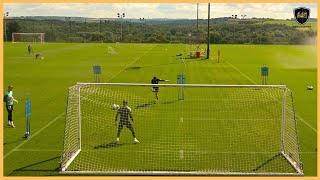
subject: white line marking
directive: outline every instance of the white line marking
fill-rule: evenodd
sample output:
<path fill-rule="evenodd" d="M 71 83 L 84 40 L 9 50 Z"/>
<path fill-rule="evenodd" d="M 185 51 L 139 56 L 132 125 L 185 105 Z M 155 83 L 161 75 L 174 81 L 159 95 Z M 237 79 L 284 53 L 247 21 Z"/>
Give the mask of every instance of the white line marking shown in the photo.
<path fill-rule="evenodd" d="M 185 62 L 184 58 L 182 58 L 184 64 L 186 69 L 187 69 L 187 66 Z"/>
<path fill-rule="evenodd" d="M 52 149 L 17 149 L 14 151 L 27 152 L 62 152 L 62 150 Z"/>
<path fill-rule="evenodd" d="M 157 44 L 153 46 L 152 47 L 152 48 L 151 48 L 142 55 L 134 60 L 125 67 L 122 69 L 117 73 L 109 79 L 108 78 L 107 82 L 111 80 L 122 72 L 128 67 L 132 64 L 136 62 L 137 60 L 142 59 L 140 58 L 144 56 L 152 50 L 152 49 L 157 46 Z"/>
<path fill-rule="evenodd" d="M 239 152 L 231 151 L 233 152 L 227 151 L 208 151 L 202 150 L 204 151 L 198 150 L 189 150 L 186 152 L 197 153 L 203 153 L 220 154 L 268 154 L 270 153 L 275 154 L 280 152 L 254 152 L 256 151 L 248 152 Z M 63 150 L 51 149 L 17 149 L 14 151 L 27 152 L 60 152 Z M 307 152 L 299 152 L 302 154 L 317 154 L 317 152 L 315 151 L 313 152 L 309 151 L 305 151 Z M 81 150 L 84 152 L 95 152 L 98 150 L 94 149 L 90 149 L 86 150 Z M 146 151 L 133 151 L 136 153 L 146 153 Z M 179 152 L 183 155 L 184 154 L 184 150 L 180 150 Z M 172 151 L 166 151 L 169 153 Z M 174 152 L 173 150 L 172 153 Z"/>
<path fill-rule="evenodd" d="M 236 70 L 245 77 L 252 82 L 257 85 L 257 83 L 249 77 L 243 73 L 237 68 L 232 64 L 227 61 L 226 62 Z"/>
<path fill-rule="evenodd" d="M 181 150 L 180 149 L 179 154 L 180 159 L 183 159 L 184 157 L 184 152 L 185 151 Z"/>
<path fill-rule="evenodd" d="M 66 113 L 63 113 L 61 114 L 50 122 L 35 133 L 32 135 L 31 136 L 29 139 L 24 141 L 17 146 L 6 154 L 3 159 L 4 159 L 10 155 L 18 149 L 27 142 L 31 139 L 37 135 L 42 131 L 53 123 L 57 120 L 63 115 Z"/>
<path fill-rule="evenodd" d="M 253 119 L 247 118 L 249 119 L 243 118 L 186 118 L 184 119 L 195 121 L 201 121 L 199 120 L 208 121 L 250 121 L 252 122 L 253 120 L 260 121 L 279 121 L 279 119 L 266 118 L 262 119 L 261 118 L 257 119 Z"/>
<path fill-rule="evenodd" d="M 226 62 L 236 70 L 244 76 L 249 80 L 255 84 L 257 84 L 256 82 L 249 77 L 247 76 L 243 73 L 237 68 L 229 62 L 228 61 L 224 61 Z M 317 133 L 317 130 L 313 127 L 300 116 L 296 113 L 296 115 L 298 118 L 298 120 L 302 121 L 304 123 L 316 133 Z"/>

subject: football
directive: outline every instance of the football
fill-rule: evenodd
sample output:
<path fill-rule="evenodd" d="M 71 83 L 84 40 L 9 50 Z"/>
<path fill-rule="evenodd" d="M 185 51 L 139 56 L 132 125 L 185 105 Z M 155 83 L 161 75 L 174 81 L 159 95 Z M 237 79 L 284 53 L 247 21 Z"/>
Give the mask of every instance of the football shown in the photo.
<path fill-rule="evenodd" d="M 313 90 L 313 86 L 307 86 L 307 90 Z"/>
<path fill-rule="evenodd" d="M 118 110 L 120 108 L 119 105 L 115 104 L 112 105 L 112 110 Z"/>

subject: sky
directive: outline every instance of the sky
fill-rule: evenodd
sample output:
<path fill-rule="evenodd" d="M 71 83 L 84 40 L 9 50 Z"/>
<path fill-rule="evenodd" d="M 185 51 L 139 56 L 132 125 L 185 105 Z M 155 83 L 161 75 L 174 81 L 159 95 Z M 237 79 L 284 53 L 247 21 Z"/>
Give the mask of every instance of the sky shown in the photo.
<path fill-rule="evenodd" d="M 118 13 L 125 13 L 125 18 L 131 19 L 140 18 L 163 18 L 178 19 L 182 18 L 187 19 L 197 19 L 197 3 L 4 3 L 4 12 L 9 12 L 9 16 L 13 17 L 26 16 L 58 16 L 77 17 L 100 18 L 116 18 Z M 317 18 L 317 3 L 211 3 L 211 12 L 210 14 L 211 18 L 225 17 L 229 17 L 236 14 L 240 18 L 244 17 L 249 18 L 255 17 L 260 18 L 289 19 L 294 18 L 293 13 L 293 8 L 304 7 L 311 9 L 310 18 Z M 199 3 L 199 19 L 206 19 L 207 17 L 208 3 Z"/>

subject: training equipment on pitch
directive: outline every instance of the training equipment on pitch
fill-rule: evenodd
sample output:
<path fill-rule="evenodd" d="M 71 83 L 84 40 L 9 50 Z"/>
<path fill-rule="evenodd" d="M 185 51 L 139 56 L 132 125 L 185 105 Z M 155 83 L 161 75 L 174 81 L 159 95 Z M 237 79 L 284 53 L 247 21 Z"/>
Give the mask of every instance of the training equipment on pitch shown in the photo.
<path fill-rule="evenodd" d="M 150 92 L 150 88 L 155 84 L 105 83 L 80 83 L 69 88 L 67 103 L 64 141 L 61 159 L 61 173 L 79 173 L 117 175 L 252 175 L 260 176 L 275 175 L 303 175 L 303 168 L 300 156 L 300 148 L 298 138 L 297 123 L 292 92 L 283 85 L 225 85 L 203 84 L 156 84 L 159 89 L 159 101 L 154 105 L 154 93 Z M 134 139 L 131 133 L 125 126 L 122 130 L 119 143 L 115 143 L 118 127 L 114 125 L 117 112 L 110 108 L 114 103 L 122 106 L 124 100 L 128 101 L 134 121 L 133 127 L 140 144 L 134 144 Z M 177 91 L 179 87 L 184 87 L 184 101 L 177 101 Z"/>
<path fill-rule="evenodd" d="M 23 42 L 41 43 L 44 43 L 45 42 L 44 37 L 45 37 L 45 33 L 12 33 L 12 43 Z"/>
<path fill-rule="evenodd" d="M 93 71 L 95 83 L 99 83 L 100 82 L 101 70 L 101 66 L 97 65 L 94 65 L 93 67 Z"/>
<path fill-rule="evenodd" d="M 206 36 L 204 34 L 200 33 L 189 33 L 189 58 L 197 58 L 204 57 L 206 54 L 207 47 L 206 42 Z"/>
<path fill-rule="evenodd" d="M 26 124 L 26 131 L 24 136 L 25 138 L 29 138 L 31 135 L 31 100 L 28 98 L 25 103 L 25 108 Z"/>
<path fill-rule="evenodd" d="M 267 72 L 269 72 L 269 68 L 268 67 L 264 65 L 265 66 L 261 67 L 261 73 L 262 85 L 267 85 L 268 77 L 269 73 Z"/>
<path fill-rule="evenodd" d="M 186 84 L 186 75 L 185 77 L 184 73 L 181 73 L 177 75 L 177 84 Z M 183 100 L 184 98 L 184 87 L 182 86 L 180 87 L 178 87 L 178 100 Z"/>

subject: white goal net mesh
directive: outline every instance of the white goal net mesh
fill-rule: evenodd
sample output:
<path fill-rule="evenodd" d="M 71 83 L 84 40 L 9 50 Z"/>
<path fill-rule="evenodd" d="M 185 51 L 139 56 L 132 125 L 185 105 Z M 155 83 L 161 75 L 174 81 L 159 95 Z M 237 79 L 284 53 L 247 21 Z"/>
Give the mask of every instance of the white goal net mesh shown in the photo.
<path fill-rule="evenodd" d="M 12 43 L 26 42 L 37 43 L 44 43 L 45 41 L 45 33 L 12 33 Z"/>
<path fill-rule="evenodd" d="M 69 88 L 65 129 L 64 147 L 61 162 L 62 172 L 77 173 L 130 174 L 161 174 L 224 175 L 232 174 L 249 175 L 253 174 L 272 175 L 303 175 L 292 93 L 284 86 L 256 86 L 200 85 L 159 85 L 159 99 L 155 104 L 155 93 L 151 91 L 152 85 L 142 84 L 106 84 L 83 83 Z M 134 123 L 130 121 L 136 136 L 140 143 L 134 143 L 133 135 L 126 126 L 121 130 L 119 142 L 116 142 L 119 120 L 115 126 L 115 118 L 118 111 L 111 108 L 114 103 L 122 106 L 123 99 L 127 101 L 130 108 Z M 183 87 L 183 100 L 178 100 L 178 93 Z"/>

